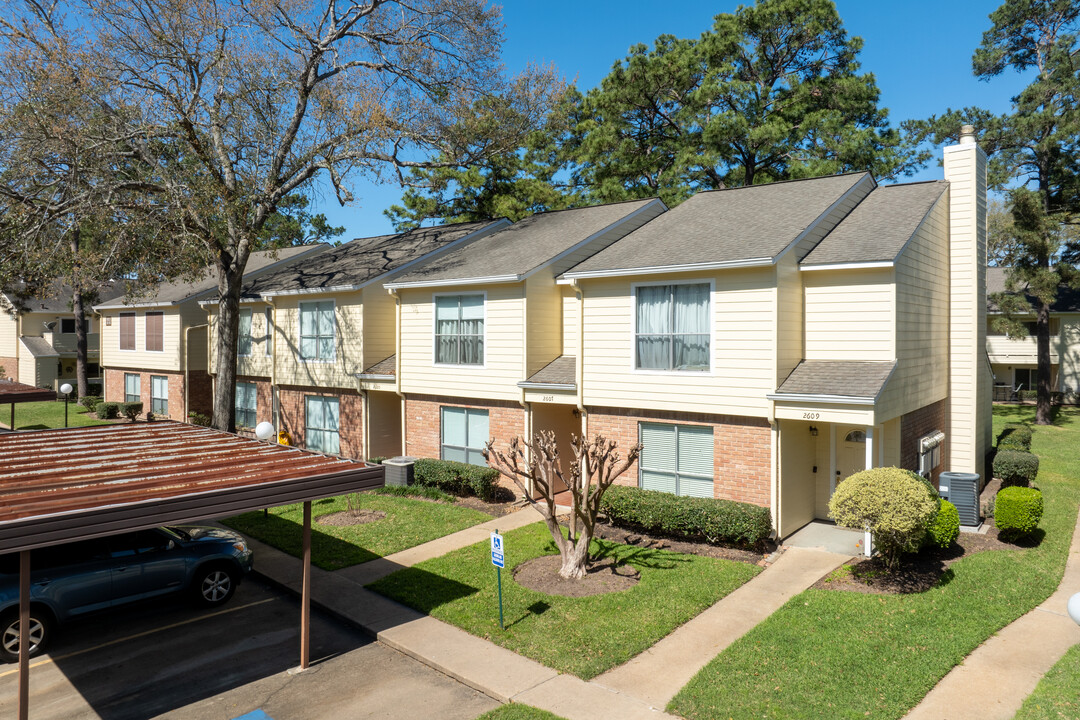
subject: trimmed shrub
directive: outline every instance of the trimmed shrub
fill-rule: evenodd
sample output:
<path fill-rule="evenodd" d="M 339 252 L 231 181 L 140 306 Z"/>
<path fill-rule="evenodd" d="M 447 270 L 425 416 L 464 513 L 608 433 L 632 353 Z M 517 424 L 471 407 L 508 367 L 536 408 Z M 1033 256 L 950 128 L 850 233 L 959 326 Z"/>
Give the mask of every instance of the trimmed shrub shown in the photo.
<path fill-rule="evenodd" d="M 1015 486 L 1027 487 L 1036 478 L 1039 467 L 1039 460 L 1037 456 L 1028 452 L 1012 450 L 1002 450 L 996 453 L 993 463 L 993 474 L 1002 480 L 1002 487 Z"/>
<path fill-rule="evenodd" d="M 1026 389 L 1019 391 L 1018 396 L 1021 401 L 1037 401 L 1037 389 Z"/>
<path fill-rule="evenodd" d="M 487 502 L 494 498 L 499 472 L 493 468 L 476 466 L 458 462 L 421 458 L 414 463 L 414 482 L 418 485 L 437 488 L 452 495 L 459 496 L 474 495 Z"/>
<path fill-rule="evenodd" d="M 367 459 L 366 462 L 373 464 L 380 464 L 388 458 L 381 456 L 375 456 Z"/>
<path fill-rule="evenodd" d="M 434 487 L 414 485 L 410 486 L 386 486 L 370 491 L 375 494 L 403 497 L 413 497 L 452 503 L 455 497 L 435 487 Z"/>
<path fill-rule="evenodd" d="M 143 411 L 143 402 L 126 402 L 121 404 L 120 410 L 123 415 L 132 421 L 134 421 Z"/>
<path fill-rule="evenodd" d="M 769 510 L 759 506 L 727 500 L 678 496 L 668 493 L 612 484 L 601 498 L 600 511 L 615 525 L 668 536 L 694 538 L 702 538 L 713 544 L 728 544 L 746 547 L 761 546 L 769 537 L 772 530 Z"/>
<path fill-rule="evenodd" d="M 1028 452 L 1032 441 L 1033 431 L 1031 427 L 1022 423 L 1007 423 L 1003 428 L 997 439 L 997 445 L 998 449 L 1021 449 Z"/>
<path fill-rule="evenodd" d="M 925 480 L 914 472 L 894 467 L 872 468 L 853 474 L 839 485 L 829 502 L 830 515 L 839 525 L 861 530 L 869 527 L 874 542 L 884 558 L 888 568 L 893 568 L 902 553 L 916 551 L 938 513 L 938 499 L 935 492 L 931 492 Z"/>
<path fill-rule="evenodd" d="M 949 548 L 959 535 L 960 522 L 957 507 L 947 500 L 940 500 L 938 511 L 934 520 L 924 537 L 923 547 L 934 547 L 944 549 Z"/>
<path fill-rule="evenodd" d="M 98 405 L 102 402 L 102 398 L 100 396 L 92 395 L 87 395 L 82 397 L 78 400 L 78 404 L 86 408 L 88 412 L 95 412 Z"/>
<path fill-rule="evenodd" d="M 1042 493 L 1038 489 L 1025 487 L 1008 487 L 1003 489 L 996 495 L 994 517 L 995 525 L 999 530 L 999 535 L 1004 539 L 1013 539 L 1023 537 L 1031 533 L 1038 525 L 1043 513 Z"/>
<path fill-rule="evenodd" d="M 96 407 L 95 411 L 99 419 L 115 419 L 119 417 L 120 411 L 120 404 L 115 402 L 101 402 Z"/>
<path fill-rule="evenodd" d="M 188 419 L 190 424 L 206 427 L 210 426 L 212 420 L 210 416 L 196 411 L 191 411 L 188 415 Z"/>

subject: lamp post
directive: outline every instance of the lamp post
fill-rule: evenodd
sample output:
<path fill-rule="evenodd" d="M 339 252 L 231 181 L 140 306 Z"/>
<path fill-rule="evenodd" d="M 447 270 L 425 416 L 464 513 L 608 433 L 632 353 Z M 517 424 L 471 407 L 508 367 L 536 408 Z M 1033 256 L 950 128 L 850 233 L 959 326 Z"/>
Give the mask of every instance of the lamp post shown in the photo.
<path fill-rule="evenodd" d="M 64 383 L 60 388 L 61 393 L 65 394 L 65 423 L 64 427 L 68 428 L 68 407 L 70 395 L 73 389 L 72 385 L 68 383 Z"/>

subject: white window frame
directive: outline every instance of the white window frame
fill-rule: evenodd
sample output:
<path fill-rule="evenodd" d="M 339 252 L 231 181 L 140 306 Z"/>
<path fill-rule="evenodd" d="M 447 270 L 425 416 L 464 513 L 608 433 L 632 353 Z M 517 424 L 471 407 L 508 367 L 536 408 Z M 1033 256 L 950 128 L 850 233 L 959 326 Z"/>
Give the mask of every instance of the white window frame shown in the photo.
<path fill-rule="evenodd" d="M 941 451 L 946 435 L 940 431 L 934 431 L 918 439 L 919 464 L 918 473 L 928 479 L 932 476 L 933 471 L 942 465 L 942 455 Z"/>
<path fill-rule="evenodd" d="M 252 348 L 253 340 L 252 331 L 253 313 L 251 308 L 240 308 L 238 314 L 237 357 L 250 357 L 252 354 Z M 247 344 L 247 352 L 242 351 L 243 343 L 242 345 L 243 335 L 242 330 L 243 324 L 243 320 L 246 315 L 248 321 Z"/>
<path fill-rule="evenodd" d="M 645 421 L 638 421 L 638 442 L 642 444 L 642 434 L 644 426 L 649 425 L 675 428 L 675 436 L 676 446 L 675 450 L 676 464 L 678 460 L 678 441 L 680 428 L 700 428 L 705 427 L 711 430 L 713 442 L 711 464 L 713 470 L 708 476 L 689 472 L 680 472 L 678 468 L 674 471 L 676 491 L 674 496 L 697 497 L 681 494 L 681 478 L 700 480 L 708 480 L 715 492 L 716 475 L 715 471 L 716 463 L 716 450 L 715 446 L 717 429 L 713 426 Z M 644 467 L 645 455 L 643 451 L 638 460 L 638 487 L 644 489 L 642 473 L 648 471 L 659 473 L 670 473 L 671 471 Z"/>
<path fill-rule="evenodd" d="M 487 333 L 488 325 L 487 308 L 488 304 L 487 291 L 471 292 L 460 291 L 458 292 L 432 293 L 432 329 L 431 333 L 432 341 L 432 365 L 440 368 L 473 369 L 483 369 L 487 367 L 488 348 Z M 438 326 L 437 315 L 437 297 L 465 297 L 468 296 L 480 296 L 482 300 L 483 316 L 482 320 L 483 326 L 482 342 L 483 346 L 483 362 L 470 364 L 454 363 L 444 363 L 438 361 L 438 353 L 437 330 Z"/>
<path fill-rule="evenodd" d="M 341 444 L 340 429 L 340 411 L 341 407 L 340 398 L 335 396 L 313 395 L 305 395 L 304 400 L 304 443 L 306 449 L 333 455 L 340 455 Z M 310 425 L 310 417 L 309 406 L 312 401 L 337 404 L 338 410 L 338 428 L 318 428 Z M 337 453 L 313 447 L 311 441 L 311 435 L 313 431 L 319 433 L 332 433 L 337 436 Z"/>
<path fill-rule="evenodd" d="M 141 375 L 138 373 L 124 373 L 124 402 L 141 402 Z M 136 390 L 135 396 L 136 400 L 129 400 L 128 384 L 129 378 L 134 378 L 134 382 Z"/>
<path fill-rule="evenodd" d="M 273 352 L 272 338 L 273 320 L 273 308 L 268 306 L 264 309 L 265 325 L 266 330 L 265 335 L 265 345 L 264 354 L 267 356 L 272 356 Z"/>
<path fill-rule="evenodd" d="M 716 327 L 715 313 L 716 301 L 715 279 L 693 279 L 673 280 L 662 282 L 639 282 L 631 284 L 631 302 L 629 310 L 631 314 L 630 328 L 629 363 L 631 372 L 636 374 L 687 377 L 713 376 L 715 369 Z M 709 295 L 708 323 L 709 329 L 709 368 L 704 370 L 676 370 L 637 368 L 637 305 L 639 288 L 648 287 L 673 286 L 675 285 L 709 285 Z"/>
<path fill-rule="evenodd" d="M 465 463 L 483 467 L 487 467 L 487 463 L 478 464 L 468 462 L 469 452 L 480 452 L 490 439 L 490 428 L 491 418 L 489 408 L 474 408 L 458 406 L 439 406 L 440 459 L 445 460 L 445 447 L 462 450 L 466 458 Z M 464 418 L 465 445 L 461 446 L 445 443 L 445 418 L 444 411 L 448 409 L 465 411 Z M 468 444 L 474 440 L 468 437 L 469 419 L 470 414 L 482 414 L 488 418 L 488 437 L 481 438 L 479 447 Z"/>
<path fill-rule="evenodd" d="M 302 362 L 309 363 L 335 363 L 337 356 L 337 333 L 336 300 L 332 299 L 320 300 L 305 301 L 298 303 L 297 328 L 298 338 L 297 355 Z M 317 305 L 328 302 L 331 306 L 332 330 L 331 338 L 333 342 L 332 346 L 334 350 L 333 356 L 328 358 L 317 357 L 304 357 L 302 351 L 304 335 L 302 334 L 303 324 L 302 319 L 304 305 Z M 322 346 L 320 341 L 325 336 L 316 334 L 307 336 L 316 338 L 316 348 Z"/>
<path fill-rule="evenodd" d="M 162 375 L 150 375 L 150 397 L 151 399 L 149 411 L 156 415 L 166 416 L 169 414 L 168 405 L 169 400 L 168 383 L 168 376 Z M 155 379 L 164 380 L 165 386 L 165 393 L 164 397 L 156 396 L 154 390 Z M 159 411 L 155 405 L 156 401 L 163 401 L 165 405 L 164 411 Z"/>
<path fill-rule="evenodd" d="M 234 407 L 238 426 L 242 426 L 246 428 L 254 428 L 257 423 L 257 408 L 258 404 L 257 397 L 257 387 L 256 383 L 246 382 L 236 382 L 236 395 L 234 398 Z M 251 396 L 254 402 L 252 408 L 242 408 L 239 402 L 239 399 L 241 386 L 252 388 Z M 250 425 L 245 423 L 240 423 L 240 413 L 250 411 L 253 421 Z M 306 413 L 306 404 L 305 406 L 305 415 Z"/>

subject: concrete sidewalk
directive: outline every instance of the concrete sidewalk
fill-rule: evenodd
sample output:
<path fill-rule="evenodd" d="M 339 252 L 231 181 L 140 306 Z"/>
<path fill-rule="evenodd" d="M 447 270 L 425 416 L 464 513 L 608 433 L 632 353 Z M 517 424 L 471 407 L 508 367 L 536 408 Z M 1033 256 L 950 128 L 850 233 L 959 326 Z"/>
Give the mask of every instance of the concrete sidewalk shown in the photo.
<path fill-rule="evenodd" d="M 1080 590 L 1080 516 L 1074 529 L 1065 572 L 1057 591 L 1041 605 L 1004 628 L 977 648 L 958 666 L 948 673 L 906 717 L 910 720 L 1008 720 L 1013 717 L 1047 671 L 1074 645 L 1080 642 L 1080 628 L 1067 616 L 1066 607 L 1068 599 Z"/>

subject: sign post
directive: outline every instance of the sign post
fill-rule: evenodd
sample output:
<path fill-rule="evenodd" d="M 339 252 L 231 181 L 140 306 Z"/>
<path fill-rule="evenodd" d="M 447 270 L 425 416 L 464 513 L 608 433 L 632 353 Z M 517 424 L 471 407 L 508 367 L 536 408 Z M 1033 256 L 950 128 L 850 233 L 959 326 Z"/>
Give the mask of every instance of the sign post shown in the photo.
<path fill-rule="evenodd" d="M 497 529 L 490 534 L 491 550 L 491 558 L 492 564 L 496 567 L 498 592 L 499 610 L 499 621 L 500 629 L 505 630 L 504 625 L 501 582 L 501 570 L 504 566 L 504 550 L 503 539 Z"/>

